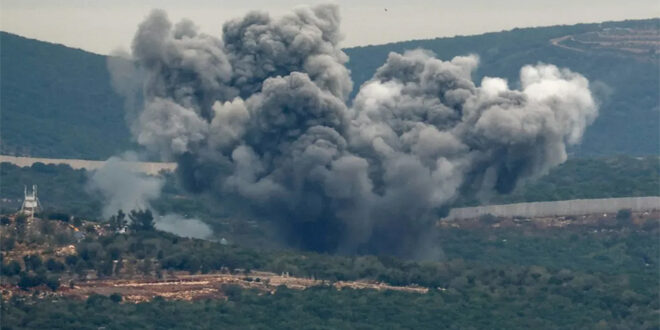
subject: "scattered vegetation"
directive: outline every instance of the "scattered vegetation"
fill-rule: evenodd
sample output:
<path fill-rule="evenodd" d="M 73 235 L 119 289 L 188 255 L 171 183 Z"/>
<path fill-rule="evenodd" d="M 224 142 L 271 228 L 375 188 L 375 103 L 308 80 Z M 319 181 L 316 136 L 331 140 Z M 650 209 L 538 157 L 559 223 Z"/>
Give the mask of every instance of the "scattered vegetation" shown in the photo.
<path fill-rule="evenodd" d="M 28 231 L 22 242 L 18 237 L 14 222 L 3 227 L 2 242 L 17 241 L 13 248 L 3 248 L 2 282 L 28 290 L 52 291 L 63 285 L 92 277 L 105 278 L 160 277 L 172 271 L 203 273 L 224 271 L 249 273 L 254 269 L 333 281 L 348 280 L 374 280 L 396 285 L 420 285 L 431 289 L 428 294 L 411 294 L 387 291 L 358 291 L 319 287 L 297 292 L 280 286 L 273 296 L 236 287 L 224 288 L 228 301 L 169 302 L 160 299 L 138 304 L 121 304 L 122 296 L 91 296 L 86 302 L 57 297 L 58 304 L 47 298 L 33 298 L 28 295 L 16 296 L 2 302 L 3 327 L 12 328 L 81 328 L 140 328 L 153 326 L 205 328 L 211 322 L 216 327 L 226 328 L 265 327 L 375 328 L 392 327 L 433 328 L 440 324 L 453 328 L 585 327 L 655 329 L 660 325 L 657 318 L 660 268 L 659 218 L 646 218 L 621 209 L 611 227 L 595 224 L 539 229 L 533 225 L 495 227 L 503 220 L 495 217 L 477 220 L 466 228 L 440 227 L 436 242 L 445 254 L 437 261 L 410 261 L 388 256 L 341 256 L 292 251 L 258 251 L 234 245 L 178 237 L 143 227 L 121 234 L 109 230 L 109 226 L 96 226 L 81 239 L 70 238 L 61 242 L 65 246 L 71 242 L 76 249 L 65 255 L 61 254 L 55 236 L 67 233 L 68 224 L 55 220 L 35 220 L 33 224 L 42 228 L 51 223 L 53 231 Z M 149 218 L 146 212 L 132 211 L 133 217 Z"/>
<path fill-rule="evenodd" d="M 447 329 L 537 328 L 642 329 L 656 329 L 660 324 L 655 313 L 660 306 L 655 296 L 620 286 L 614 278 L 602 279 L 596 276 L 565 271 L 550 273 L 543 269 L 508 269 L 501 268 L 483 270 L 455 278 L 450 288 L 444 291 L 432 290 L 425 294 L 370 291 L 346 289 L 338 291 L 333 288 L 321 287 L 298 291 L 281 287 L 271 296 L 248 290 L 227 289 L 228 300 L 208 300 L 195 302 L 167 301 L 157 298 L 150 302 L 135 304 L 120 304 L 120 297 L 91 296 L 85 301 L 59 299 L 55 301 L 14 298 L 2 303 L 3 326 L 8 329 L 18 328 L 33 329 L 98 329 L 164 328 L 293 329 L 345 329 L 349 328 L 372 329 L 396 328 L 437 329 L 439 325 Z"/>

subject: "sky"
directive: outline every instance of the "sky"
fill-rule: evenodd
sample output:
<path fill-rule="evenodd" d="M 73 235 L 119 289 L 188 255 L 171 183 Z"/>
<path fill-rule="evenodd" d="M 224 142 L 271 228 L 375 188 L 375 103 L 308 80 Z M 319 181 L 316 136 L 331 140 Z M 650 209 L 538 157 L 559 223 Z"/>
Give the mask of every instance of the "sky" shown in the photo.
<path fill-rule="evenodd" d="M 468 35 L 512 29 L 516 27 L 544 26 L 562 24 L 588 23 L 615 20 L 650 18 L 660 16 L 660 0 L 502 0 L 498 1 L 472 0 L 453 1 L 411 0 L 400 1 L 390 0 L 339 0 L 330 2 L 339 4 L 342 17 L 342 30 L 345 36 L 342 46 L 347 47 L 372 44 L 380 44 L 405 40 Z M 118 49 L 129 50 L 133 35 L 138 25 L 153 8 L 165 9 L 174 22 L 186 17 L 193 20 L 203 32 L 219 36 L 223 22 L 241 16 L 252 10 L 268 11 L 276 17 L 285 14 L 297 6 L 324 3 L 329 1 L 259 0 L 243 0 L 237 1 L 215 0 L 162 1 L 148 0 L 137 1 L 121 0 L 0 0 L 0 30 L 45 41 L 53 42 L 102 54 L 108 54 Z"/>

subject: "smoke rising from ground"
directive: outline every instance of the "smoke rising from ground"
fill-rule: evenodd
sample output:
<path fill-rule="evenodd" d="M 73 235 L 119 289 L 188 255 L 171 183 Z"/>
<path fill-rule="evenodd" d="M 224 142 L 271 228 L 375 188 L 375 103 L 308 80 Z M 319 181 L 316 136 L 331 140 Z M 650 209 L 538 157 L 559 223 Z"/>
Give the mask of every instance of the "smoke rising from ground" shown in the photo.
<path fill-rule="evenodd" d="M 103 218 L 107 219 L 119 210 L 127 212 L 134 209 L 140 209 L 144 210 L 148 209 L 150 205 L 150 201 L 157 199 L 160 195 L 164 183 L 161 178 L 144 175 L 138 173 L 132 168 L 130 162 L 137 162 L 137 156 L 133 153 L 126 153 L 120 157 L 115 156 L 108 159 L 102 168 L 94 171 L 88 181 L 88 188 L 93 192 L 97 192 L 101 194 L 105 203 L 102 212 Z"/>
<path fill-rule="evenodd" d="M 179 236 L 202 239 L 210 239 L 213 233 L 210 227 L 200 220 L 192 218 L 187 219 L 175 214 L 166 214 L 168 215 L 159 216 L 155 224 L 156 229 L 175 234 Z"/>
<path fill-rule="evenodd" d="M 428 51 L 416 50 L 402 54 L 392 53 L 371 80 L 362 85 L 350 108 L 346 99 L 352 88 L 350 74 L 344 65 L 348 59 L 339 46 L 340 39 L 338 7 L 331 5 L 297 8 L 292 14 L 276 19 L 258 11 L 224 24 L 222 38 L 199 33 L 192 22 L 185 20 L 173 26 L 163 11 L 154 10 L 139 27 L 133 42 L 132 56 L 147 77 L 143 86 L 144 107 L 133 126 L 136 141 L 164 159 L 177 159 L 180 178 L 193 191 L 240 198 L 249 207 L 280 223 L 292 244 L 317 250 L 354 252 L 367 250 L 389 253 L 409 253 L 417 248 L 437 213 L 460 195 L 485 196 L 492 192 L 509 193 L 519 182 L 541 175 L 566 160 L 566 146 L 578 143 L 588 125 L 597 117 L 597 108 L 586 77 L 548 64 L 524 66 L 520 73 L 520 89 L 511 89 L 505 79 L 485 77 L 479 84 L 471 79 L 479 59 L 472 55 L 441 61 Z"/>
<path fill-rule="evenodd" d="M 103 218 L 108 219 L 120 210 L 124 211 L 152 209 L 151 202 L 160 197 L 164 181 L 161 177 L 150 176 L 137 172 L 132 164 L 139 160 L 135 153 L 127 152 L 121 156 L 108 159 L 103 167 L 93 172 L 88 181 L 88 189 L 93 192 L 98 193 L 102 196 L 105 203 L 102 212 Z M 209 226 L 197 219 L 187 219 L 177 214 L 171 214 L 161 215 L 155 214 L 155 225 L 157 229 L 173 233 L 180 236 L 198 238 L 210 238 L 213 232 Z"/>

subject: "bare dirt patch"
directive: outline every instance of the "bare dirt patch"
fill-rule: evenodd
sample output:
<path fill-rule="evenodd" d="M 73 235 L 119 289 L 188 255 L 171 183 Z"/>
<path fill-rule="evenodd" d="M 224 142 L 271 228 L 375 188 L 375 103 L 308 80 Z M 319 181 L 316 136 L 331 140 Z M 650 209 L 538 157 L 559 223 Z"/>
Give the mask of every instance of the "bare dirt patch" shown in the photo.
<path fill-rule="evenodd" d="M 224 291 L 227 285 L 234 285 L 246 289 L 255 289 L 270 294 L 274 294 L 281 285 L 290 289 L 301 290 L 316 286 L 332 286 L 339 290 L 344 289 L 369 290 L 389 290 L 422 294 L 427 293 L 429 289 L 424 287 L 412 286 L 393 286 L 378 282 L 360 281 L 345 281 L 333 282 L 308 278 L 291 277 L 285 274 L 278 275 L 270 272 L 252 272 L 248 274 L 206 274 L 190 275 L 182 273 L 173 274 L 163 279 L 144 278 L 126 279 L 108 279 L 88 280 L 76 282 L 70 287 L 65 285 L 53 293 L 44 288 L 40 288 L 43 296 L 57 296 L 84 299 L 94 294 L 107 295 L 120 294 L 125 302 L 136 303 L 149 301 L 157 297 L 161 297 L 167 300 L 176 300 L 193 301 L 203 299 L 226 299 Z M 3 297 L 8 298 L 14 295 L 33 295 L 34 291 L 24 291 L 12 286 L 3 286 Z"/>

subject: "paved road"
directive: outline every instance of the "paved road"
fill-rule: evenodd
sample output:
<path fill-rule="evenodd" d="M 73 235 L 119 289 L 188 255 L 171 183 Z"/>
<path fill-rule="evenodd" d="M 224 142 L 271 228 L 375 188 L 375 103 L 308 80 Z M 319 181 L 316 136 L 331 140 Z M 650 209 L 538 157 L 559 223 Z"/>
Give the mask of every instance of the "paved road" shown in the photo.
<path fill-rule="evenodd" d="M 75 169 L 95 170 L 101 167 L 105 164 L 105 161 L 100 161 L 77 159 L 65 159 L 45 158 L 23 157 L 0 155 L 0 162 L 8 162 L 22 167 L 26 167 L 38 162 L 46 164 L 66 164 Z M 176 163 L 143 162 L 127 162 L 135 171 L 153 175 L 158 175 L 160 171 L 173 171 L 176 167 Z"/>

